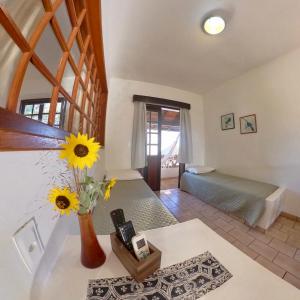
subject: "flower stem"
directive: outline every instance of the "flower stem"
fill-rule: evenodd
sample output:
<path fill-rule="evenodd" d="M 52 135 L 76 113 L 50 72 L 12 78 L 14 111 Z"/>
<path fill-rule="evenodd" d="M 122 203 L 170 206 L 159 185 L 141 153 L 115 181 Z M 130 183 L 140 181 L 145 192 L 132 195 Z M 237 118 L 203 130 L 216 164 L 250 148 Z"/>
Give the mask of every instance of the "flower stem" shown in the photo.
<path fill-rule="evenodd" d="M 72 167 L 72 169 L 74 177 L 76 188 L 78 195 L 79 197 L 80 193 L 80 186 L 78 178 L 78 174 L 76 174 L 76 171 L 74 167 Z"/>

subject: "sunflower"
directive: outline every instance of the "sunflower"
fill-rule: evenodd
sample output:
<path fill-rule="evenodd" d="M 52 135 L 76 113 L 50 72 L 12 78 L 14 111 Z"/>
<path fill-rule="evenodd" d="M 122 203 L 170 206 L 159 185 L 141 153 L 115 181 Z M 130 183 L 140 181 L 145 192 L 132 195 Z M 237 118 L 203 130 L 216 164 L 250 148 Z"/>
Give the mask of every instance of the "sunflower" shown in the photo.
<path fill-rule="evenodd" d="M 94 142 L 94 138 L 88 139 L 88 136 L 78 133 L 77 137 L 71 133 L 70 137 L 66 137 L 66 144 L 62 144 L 61 146 L 63 149 L 61 150 L 60 157 L 67 160 L 70 166 L 81 169 L 81 170 L 85 167 L 91 168 L 98 158 L 98 152 L 101 146 L 98 142 Z"/>
<path fill-rule="evenodd" d="M 48 196 L 48 200 L 54 205 L 54 209 L 58 211 L 61 215 L 65 214 L 69 215 L 71 211 L 77 212 L 79 208 L 79 202 L 77 198 L 77 194 L 73 192 L 72 192 L 67 188 L 62 188 L 64 189 L 58 188 L 53 188 L 50 192 Z"/>
<path fill-rule="evenodd" d="M 117 181 L 116 178 L 112 178 L 106 185 L 104 196 L 104 198 L 107 202 L 109 200 L 110 196 L 111 190 L 115 185 Z"/>

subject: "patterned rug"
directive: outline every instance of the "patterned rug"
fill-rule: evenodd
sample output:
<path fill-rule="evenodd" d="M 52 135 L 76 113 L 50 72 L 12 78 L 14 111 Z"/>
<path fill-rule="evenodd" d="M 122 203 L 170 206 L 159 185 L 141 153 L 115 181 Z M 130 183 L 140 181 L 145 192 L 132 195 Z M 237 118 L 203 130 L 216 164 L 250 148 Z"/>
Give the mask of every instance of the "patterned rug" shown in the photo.
<path fill-rule="evenodd" d="M 186 299 L 191 300 L 197 299 L 209 292 L 219 287 L 233 276 L 232 274 L 214 258 L 210 252 L 206 252 L 202 254 L 185 261 L 157 271 L 152 275 L 147 278 L 141 283 L 136 282 L 131 276 L 107 279 L 91 280 L 89 282 L 87 300 L 104 300 L 122 299 L 131 300 L 135 299 L 146 300 Z"/>

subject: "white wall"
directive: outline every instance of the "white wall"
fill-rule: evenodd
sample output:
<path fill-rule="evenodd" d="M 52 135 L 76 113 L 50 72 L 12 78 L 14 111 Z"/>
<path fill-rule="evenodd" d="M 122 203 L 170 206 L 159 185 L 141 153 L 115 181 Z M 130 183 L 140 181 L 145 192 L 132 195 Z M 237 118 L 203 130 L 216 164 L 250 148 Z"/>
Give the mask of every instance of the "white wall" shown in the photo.
<path fill-rule="evenodd" d="M 26 152 L 4 152 L 0 153 L 0 163 L 1 167 L 0 178 L 1 187 L 0 192 L 0 247 L 1 251 L 0 260 L 0 299 L 29 299 L 30 288 L 32 283 L 33 275 L 29 273 L 23 264 L 17 252 L 12 240 L 12 236 L 16 230 L 33 216 L 35 217 L 38 224 L 38 228 L 44 245 L 46 245 L 58 219 L 47 200 L 47 194 L 51 186 L 60 184 L 69 176 L 64 162 L 58 159 L 57 151 L 30 151 Z"/>
<path fill-rule="evenodd" d="M 161 168 L 161 178 L 173 178 L 178 176 L 179 172 L 179 167 L 174 167 L 172 168 Z"/>
<path fill-rule="evenodd" d="M 12 240 L 12 236 L 16 230 L 32 217 L 35 217 L 38 225 L 38 229 L 43 243 L 47 248 L 54 252 L 59 252 L 63 242 L 64 235 L 59 235 L 60 242 L 56 240 L 58 247 L 54 249 L 48 243 L 50 237 L 55 240 L 52 234 L 55 227 L 58 225 L 57 232 L 64 232 L 65 235 L 68 231 L 68 222 L 63 222 L 65 217 L 59 218 L 57 214 L 53 210 L 51 205 L 47 199 L 48 192 L 52 187 L 65 185 L 66 181 L 72 182 L 72 178 L 66 166 L 65 162 L 58 158 L 58 151 L 30 151 L 26 152 L 0 152 L 0 163 L 1 167 L 0 178 L 0 247 L 1 251 L 0 260 L 0 299 L 21 300 L 25 300 L 30 299 L 31 286 L 35 275 L 29 273 L 20 258 Z M 55 253 L 47 253 L 47 261 L 43 265 L 43 269 L 41 273 L 46 276 L 47 271 L 50 271 L 52 261 L 55 257 Z M 105 153 L 101 151 L 101 160 L 92 171 L 99 176 L 103 174 Z M 43 278 L 38 278 L 40 283 Z"/>
<path fill-rule="evenodd" d="M 220 170 L 231 174 L 264 181 L 287 187 L 288 191 L 284 209 L 288 212 L 300 216 L 300 80 L 300 49 L 289 53 L 226 83 L 210 92 L 204 95 L 206 145 L 205 152 L 206 164 L 214 166 Z M 258 133 L 245 135 L 239 134 L 239 117 L 253 113 L 257 114 Z M 236 126 L 234 130 L 220 131 L 220 115 L 235 112 Z"/>
<path fill-rule="evenodd" d="M 204 152 L 204 131 L 203 106 L 202 97 L 199 95 L 165 86 L 143 82 L 111 78 L 109 88 L 109 93 L 107 113 L 106 138 L 106 146 L 108 150 L 106 153 L 106 165 L 107 169 L 131 168 L 131 144 L 133 120 L 133 106 L 132 97 L 135 94 L 157 97 L 186 102 L 191 104 L 191 118 L 193 133 L 193 137 L 194 163 L 202 163 Z"/>

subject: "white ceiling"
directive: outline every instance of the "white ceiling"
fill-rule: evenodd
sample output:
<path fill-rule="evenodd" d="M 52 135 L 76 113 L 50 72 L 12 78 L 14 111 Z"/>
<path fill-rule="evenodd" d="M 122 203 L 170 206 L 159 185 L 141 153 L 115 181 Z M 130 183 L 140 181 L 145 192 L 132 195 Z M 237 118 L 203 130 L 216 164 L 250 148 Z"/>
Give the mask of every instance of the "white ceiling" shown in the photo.
<path fill-rule="evenodd" d="M 226 81 L 293 49 L 300 46 L 300 0 L 102 0 L 103 23 L 106 64 L 109 76 L 161 84 L 199 93 L 204 93 Z M 212 10 L 221 11 L 227 21 L 227 27 L 223 34 L 216 36 L 209 36 L 203 33 L 200 27 L 202 19 Z"/>

